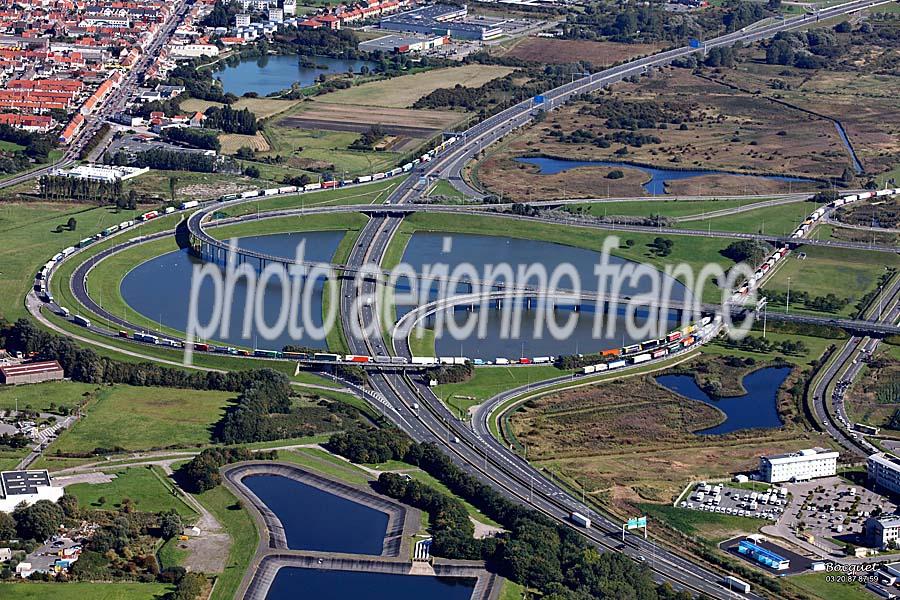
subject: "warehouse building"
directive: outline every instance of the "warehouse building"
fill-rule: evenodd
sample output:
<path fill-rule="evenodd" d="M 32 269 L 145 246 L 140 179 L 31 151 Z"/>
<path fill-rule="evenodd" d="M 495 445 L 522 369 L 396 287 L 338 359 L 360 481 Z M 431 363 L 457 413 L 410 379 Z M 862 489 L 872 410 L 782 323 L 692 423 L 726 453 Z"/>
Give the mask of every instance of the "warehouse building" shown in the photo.
<path fill-rule="evenodd" d="M 51 171 L 51 175 L 68 177 L 110 183 L 117 181 L 124 181 L 148 172 L 150 169 L 146 167 L 135 167 L 113 166 L 94 164 L 87 164 L 74 167 L 70 169 L 55 169 Z"/>
<path fill-rule="evenodd" d="M 60 380 L 64 378 L 64 373 L 62 368 L 58 362 L 54 360 L 20 364 L 16 365 L 0 367 L 0 383 L 7 385 L 15 385 L 41 382 L 55 380 Z"/>
<path fill-rule="evenodd" d="M 380 51 L 388 53 L 394 52 L 403 54 L 413 52 L 423 52 L 449 43 L 449 39 L 445 36 L 408 36 L 396 34 L 392 34 L 375 39 L 361 42 L 357 45 L 359 50 L 369 52 Z"/>
<path fill-rule="evenodd" d="M 791 453 L 760 457 L 759 469 L 762 480 L 771 483 L 809 480 L 815 478 L 832 476 L 836 475 L 837 459 L 840 453 L 820 448 L 813 448 Z"/>
<path fill-rule="evenodd" d="M 873 483 L 876 488 L 880 488 L 896 494 L 900 494 L 900 458 L 887 453 L 879 453 L 871 456 L 867 459 L 867 472 L 869 480 Z"/>
<path fill-rule="evenodd" d="M 0 512 L 12 512 L 19 504 L 24 503 L 30 505 L 40 500 L 58 501 L 64 494 L 64 488 L 53 486 L 47 470 L 30 470 L 26 471 L 8 471 L 0 473 L 0 492 L 2 496 L 0 500 Z"/>
<path fill-rule="evenodd" d="M 384 17 L 380 23 L 380 27 L 386 30 L 427 35 L 449 36 L 456 39 L 479 40 L 488 40 L 501 36 L 503 32 L 501 28 L 486 24 L 468 23 L 463 20 L 467 15 L 467 7 L 442 4 L 436 4 Z"/>

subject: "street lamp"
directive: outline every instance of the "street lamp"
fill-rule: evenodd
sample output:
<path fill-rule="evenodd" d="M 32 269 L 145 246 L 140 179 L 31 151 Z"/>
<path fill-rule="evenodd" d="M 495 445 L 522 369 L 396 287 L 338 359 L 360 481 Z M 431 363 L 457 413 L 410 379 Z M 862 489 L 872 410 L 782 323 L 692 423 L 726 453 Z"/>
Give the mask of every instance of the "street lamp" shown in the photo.
<path fill-rule="evenodd" d="M 789 313 L 790 299 L 790 289 L 791 277 L 787 277 L 787 286 L 786 307 L 786 313 Z"/>

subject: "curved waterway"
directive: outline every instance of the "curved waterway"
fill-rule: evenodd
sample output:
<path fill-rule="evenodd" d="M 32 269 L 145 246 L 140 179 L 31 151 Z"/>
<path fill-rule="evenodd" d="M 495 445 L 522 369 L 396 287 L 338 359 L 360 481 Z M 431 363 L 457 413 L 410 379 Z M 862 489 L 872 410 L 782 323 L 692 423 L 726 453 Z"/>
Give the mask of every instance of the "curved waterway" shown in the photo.
<path fill-rule="evenodd" d="M 463 579 L 348 571 L 330 571 L 287 567 L 279 569 L 267 596 L 267 600 L 294 600 L 298 598 L 306 598 L 318 600 L 344 600 L 355 598 L 370 600 L 470 600 L 474 586 L 473 580 Z"/>
<path fill-rule="evenodd" d="M 559 338 L 551 332 L 545 313 L 526 309 L 520 311 L 521 319 L 508 320 L 509 310 L 500 311 L 494 306 L 485 307 L 484 326 L 459 336 L 445 327 L 436 344 L 437 355 L 458 355 L 491 360 L 496 357 L 540 356 L 591 352 L 632 343 L 654 336 L 649 334 L 629 335 L 624 326 L 625 306 L 619 306 L 613 318 L 595 313 L 594 301 L 586 301 L 576 313 L 571 306 L 560 306 L 551 314 L 561 326 L 574 314 L 575 326 L 569 335 Z M 555 243 L 498 236 L 417 232 L 412 235 L 402 259 L 419 273 L 443 263 L 448 274 L 462 264 L 470 264 L 479 278 L 483 278 L 487 267 L 508 264 L 514 273 L 527 266 L 545 269 L 548 274 L 564 263 L 579 278 L 583 291 L 597 291 L 601 282 L 594 270 L 600 260 L 600 253 Z M 186 331 L 193 269 L 199 262 L 184 249 L 147 260 L 124 276 L 120 286 L 121 294 L 130 307 L 150 320 L 180 331 Z M 345 232 L 326 231 L 248 237 L 239 239 L 239 246 L 293 259 L 299 242 L 305 242 L 305 259 L 329 263 Z M 314 339 L 305 331 L 295 338 L 286 330 L 270 341 L 258 336 L 252 318 L 248 338 L 243 335 L 246 300 L 246 280 L 242 277 L 236 280 L 230 310 L 229 329 L 212 337 L 221 343 L 265 349 L 279 349 L 288 344 L 325 348 L 324 340 Z M 322 279 L 303 282 L 302 291 L 309 292 L 301 307 L 318 328 L 322 323 Z M 263 301 L 263 311 L 267 325 L 277 322 L 282 303 L 282 290 L 278 279 L 270 279 Z M 215 289 L 207 278 L 199 288 L 197 312 L 204 325 L 215 306 Z M 653 283 L 648 276 L 624 279 L 619 290 L 621 296 L 631 296 L 649 291 Z M 669 286 L 671 300 L 682 300 L 688 291 L 678 282 L 659 273 L 659 281 Z M 417 290 L 417 299 L 437 299 L 439 283 L 427 279 Z M 612 256 L 608 263 L 626 275 L 636 263 Z M 463 310 L 447 310 L 443 316 L 455 316 L 458 323 L 464 323 L 468 314 Z M 421 303 L 417 301 L 398 306 L 399 317 Z M 400 279 L 397 297 L 410 287 L 408 280 Z M 636 321 L 639 326 L 645 324 L 646 312 L 638 311 Z M 573 288 L 571 280 L 564 278 L 557 285 L 561 288 Z M 667 328 L 675 327 L 675 314 L 667 314 Z M 615 289 L 610 276 L 605 279 L 607 292 Z M 464 285 L 452 293 L 469 292 Z M 509 325 L 519 321 L 518 330 Z M 596 320 L 601 322 L 595 332 Z M 426 323 L 433 325 L 434 317 Z"/>
<path fill-rule="evenodd" d="M 234 66 L 226 65 L 224 69 L 215 72 L 214 76 L 221 81 L 224 92 L 240 96 L 248 92 L 254 92 L 262 96 L 290 88 L 296 83 L 303 87 L 313 85 L 321 74 L 330 75 L 351 72 L 358 73 L 363 65 L 371 67 L 374 63 L 367 61 L 314 56 L 308 57 L 310 63 L 328 67 L 323 69 L 316 67 L 302 66 L 298 55 L 269 55 L 260 57 L 246 59 Z"/>
<path fill-rule="evenodd" d="M 645 166 L 638 166 L 626 163 L 610 161 L 583 161 L 559 159 L 543 157 L 523 157 L 514 159 L 518 162 L 539 166 L 539 174 L 555 174 L 579 167 L 609 167 L 638 170 L 650 177 L 649 181 L 641 186 L 650 195 L 666 195 L 666 184 L 673 181 L 688 179 L 711 175 L 728 175 L 738 177 L 757 177 L 770 180 L 783 182 L 819 184 L 813 179 L 785 176 L 741 174 L 718 170 L 679 170 L 667 169 Z"/>
<path fill-rule="evenodd" d="M 724 434 L 743 429 L 772 428 L 782 427 L 783 423 L 777 411 L 777 392 L 791 371 L 791 367 L 766 367 L 746 375 L 742 382 L 747 393 L 741 396 L 720 398 L 712 398 L 697 385 L 693 377 L 688 375 L 662 375 L 655 378 L 660 385 L 683 396 L 706 403 L 719 409 L 726 415 L 726 420 L 717 426 L 695 432 L 700 435 L 713 435 Z"/>
<path fill-rule="evenodd" d="M 179 331 L 186 331 L 193 269 L 202 262 L 183 249 L 156 257 L 137 266 L 124 277 L 120 285 L 121 296 L 130 307 L 150 320 Z M 318 232 L 288 233 L 239 238 L 240 247 L 292 259 L 296 256 L 298 243 L 305 242 L 305 260 L 330 262 L 345 232 L 341 231 L 322 231 Z M 230 314 L 230 328 L 226 335 L 215 336 L 217 340 L 228 344 L 279 350 L 288 343 L 324 349 L 325 341 L 311 338 L 305 331 L 299 336 L 293 338 L 287 330 L 272 340 L 261 339 L 253 327 L 248 338 L 243 337 L 243 324 L 247 295 L 246 281 L 242 276 L 235 283 Z M 269 325 L 276 321 L 281 307 L 282 291 L 279 281 L 273 278 L 266 289 L 263 312 Z M 323 279 L 305 282 L 304 286 L 312 285 L 307 305 L 310 322 L 320 328 L 322 324 L 322 299 Z M 197 311 L 203 325 L 207 322 L 215 304 L 214 286 L 206 279 L 199 289 Z M 223 274 L 226 269 L 219 265 Z"/>
<path fill-rule="evenodd" d="M 436 338 L 435 349 L 438 356 L 464 356 L 489 360 L 498 357 L 543 356 L 593 352 L 612 347 L 617 347 L 652 337 L 648 335 L 630 336 L 624 327 L 625 307 L 620 307 L 611 323 L 606 315 L 595 313 L 594 301 L 586 301 L 576 313 L 569 307 L 559 307 L 553 312 L 558 324 L 563 325 L 574 314 L 575 326 L 570 334 L 561 339 L 554 337 L 542 316 L 533 310 L 522 310 L 518 333 L 512 325 L 518 319 L 507 319 L 493 303 L 486 311 L 485 327 L 481 331 L 481 324 L 467 335 L 458 335 L 447 327 L 437 327 L 445 333 Z M 601 280 L 594 270 L 600 259 L 600 252 L 549 242 L 485 235 L 416 232 L 411 236 L 402 258 L 417 272 L 441 263 L 451 272 L 460 265 L 471 265 L 480 278 L 484 278 L 487 267 L 508 264 L 515 274 L 522 266 L 541 265 L 549 274 L 560 265 L 569 265 L 580 281 L 582 291 L 596 291 L 601 289 Z M 624 297 L 649 292 L 652 284 L 648 277 L 641 277 L 634 281 L 625 280 L 619 289 Z M 457 308 L 426 320 L 425 325 L 434 328 L 436 320 L 454 318 L 461 327 L 470 315 L 465 308 Z M 660 274 L 660 280 L 671 286 L 670 299 L 682 300 L 688 292 L 678 281 Z M 625 273 L 636 263 L 611 255 L 609 264 Z M 397 312 L 400 317 L 422 301 L 409 305 L 398 305 Z M 437 299 L 437 283 L 432 283 L 426 298 Z M 562 279 L 557 288 L 572 288 L 571 279 Z M 606 291 L 614 289 L 611 277 L 605 277 Z M 397 292 L 408 290 L 409 286 L 401 278 Z M 638 315 L 637 324 L 643 325 L 646 313 L 642 310 Z M 675 314 L 669 314 L 668 327 L 675 327 Z M 466 286 L 460 286 L 455 292 L 464 293 L 469 291 Z M 601 322 L 600 330 L 595 331 L 596 320 Z M 418 289 L 419 298 L 425 297 Z M 543 327 L 536 326 L 542 320 Z"/>
<path fill-rule="evenodd" d="M 359 503 L 335 495 L 312 486 L 281 475 L 258 474 L 244 477 L 241 482 L 254 493 L 280 520 L 284 528 L 289 549 L 359 554 L 380 555 L 383 549 L 385 535 L 389 519 L 387 514 Z M 321 596 L 312 595 L 306 597 L 317 598 Z"/>

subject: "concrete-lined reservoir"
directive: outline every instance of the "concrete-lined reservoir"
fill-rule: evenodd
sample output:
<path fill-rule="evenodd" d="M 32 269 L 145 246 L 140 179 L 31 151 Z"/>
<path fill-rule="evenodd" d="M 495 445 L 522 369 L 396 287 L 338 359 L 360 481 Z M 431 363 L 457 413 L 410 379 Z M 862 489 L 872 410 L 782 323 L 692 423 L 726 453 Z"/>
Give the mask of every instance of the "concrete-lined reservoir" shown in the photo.
<path fill-rule="evenodd" d="M 290 549 L 377 555 L 382 554 L 389 518 L 388 514 L 352 500 L 335 495 L 292 478 L 273 474 L 257 474 L 244 477 L 241 482 L 256 495 L 280 520 Z"/>
<path fill-rule="evenodd" d="M 363 598 L 370 600 L 467 600 L 471 597 L 474 586 L 474 580 L 425 576 L 409 576 L 380 573 L 333 571 L 285 567 L 279 570 L 267 596 L 267 600 L 293 600 L 297 598 L 309 598 L 319 600 L 344 600 L 350 598 Z"/>
<path fill-rule="evenodd" d="M 416 232 L 411 236 L 402 258 L 418 273 L 439 263 L 446 264 L 450 273 L 460 265 L 470 264 L 482 279 L 488 267 L 508 263 L 515 274 L 521 266 L 542 265 L 549 274 L 559 265 L 568 264 L 580 280 L 582 291 L 598 291 L 601 282 L 594 270 L 602 258 L 599 252 L 551 242 L 487 235 Z M 563 339 L 555 339 L 545 324 L 539 339 L 535 335 L 536 310 L 522 310 L 519 334 L 503 335 L 504 326 L 502 313 L 494 307 L 487 311 L 486 334 L 482 339 L 477 331 L 459 340 L 444 327 L 444 334 L 436 339 L 436 353 L 440 356 L 448 355 L 484 358 L 553 355 L 590 352 L 636 342 L 625 330 L 623 305 L 612 328 L 607 326 L 606 317 L 595 312 L 593 301 L 587 301 L 575 315 L 577 320 L 574 331 Z M 643 276 L 635 281 L 625 280 L 620 289 L 621 295 L 630 296 L 649 291 L 652 287 L 649 278 Z M 660 281 L 667 281 L 671 288 L 670 299 L 682 300 L 688 291 L 679 282 L 660 274 Z M 608 263 L 620 273 L 627 273 L 636 263 L 611 255 Z M 458 324 L 463 324 L 470 314 L 463 309 L 443 313 L 444 319 L 454 315 Z M 572 313 L 570 308 L 561 307 L 555 310 L 557 323 L 564 324 Z M 571 278 L 562 278 L 556 286 L 568 290 L 573 287 Z M 594 335 L 595 320 L 598 316 L 604 318 L 599 337 Z M 435 282 L 431 287 L 430 299 L 436 299 L 439 284 Z M 396 308 L 399 317 L 412 308 L 407 305 Z M 409 288 L 402 278 L 398 283 L 401 292 Z M 469 292 L 468 286 L 462 285 L 456 290 L 459 294 Z M 606 277 L 606 290 L 612 290 L 611 277 Z M 428 318 L 426 325 L 432 327 L 436 318 Z M 638 325 L 646 312 L 638 312 Z"/>
<path fill-rule="evenodd" d="M 299 55 L 269 55 L 242 60 L 236 65 L 226 65 L 224 69 L 214 73 L 214 77 L 221 81 L 224 91 L 240 96 L 248 92 L 254 92 L 262 96 L 290 88 L 296 83 L 303 87 L 312 85 L 321 74 L 332 75 L 350 72 L 358 73 L 362 66 L 373 66 L 370 61 L 343 59 L 316 56 L 304 57 L 306 63 L 302 65 Z"/>
<path fill-rule="evenodd" d="M 150 320 L 179 331 L 185 331 L 187 327 L 192 276 L 194 267 L 204 263 L 183 249 L 153 258 L 135 267 L 122 279 L 119 292 L 130 307 Z M 239 238 L 238 246 L 292 259 L 296 256 L 298 243 L 305 242 L 304 259 L 330 263 L 345 231 L 318 231 L 314 232 L 287 233 Z M 273 340 L 261 339 L 253 329 L 248 340 L 242 337 L 242 332 L 247 293 L 246 279 L 240 277 L 235 283 L 230 315 L 230 328 L 227 336 L 216 336 L 216 340 L 230 344 L 280 350 L 286 344 L 296 344 L 319 348 L 325 348 L 325 339 L 314 339 L 305 333 L 294 339 L 287 330 Z M 269 324 L 276 322 L 281 306 L 282 292 L 280 283 L 275 279 L 270 281 L 266 290 L 263 310 Z M 309 321 L 318 327 L 322 326 L 322 298 L 323 280 L 318 278 L 315 282 L 305 281 L 302 286 L 312 285 L 308 298 Z M 213 285 L 207 278 L 199 289 L 197 314 L 201 316 L 201 323 L 206 323 L 213 308 L 215 295 Z"/>
<path fill-rule="evenodd" d="M 601 167 L 637 170 L 650 177 L 649 181 L 641 186 L 650 195 L 666 195 L 666 184 L 670 182 L 680 180 L 711 175 L 728 175 L 738 177 L 757 177 L 774 181 L 797 183 L 818 184 L 815 180 L 797 177 L 770 175 L 741 174 L 718 170 L 697 170 L 687 169 L 683 170 L 667 169 L 645 166 L 638 166 L 622 162 L 608 161 L 583 161 L 559 159 L 543 157 L 525 157 L 514 159 L 518 162 L 539 166 L 539 174 L 546 175 L 555 174 L 579 167 Z"/>
<path fill-rule="evenodd" d="M 695 432 L 700 435 L 711 435 L 724 434 L 743 429 L 766 428 L 780 428 L 783 423 L 777 411 L 777 392 L 791 371 L 791 367 L 767 367 L 755 371 L 745 376 L 742 383 L 747 393 L 741 396 L 717 398 L 713 398 L 700 388 L 692 376 L 676 374 L 662 375 L 655 378 L 658 383 L 669 390 L 691 399 L 700 401 L 715 407 L 722 411 L 726 417 L 725 421 L 713 427 Z"/>

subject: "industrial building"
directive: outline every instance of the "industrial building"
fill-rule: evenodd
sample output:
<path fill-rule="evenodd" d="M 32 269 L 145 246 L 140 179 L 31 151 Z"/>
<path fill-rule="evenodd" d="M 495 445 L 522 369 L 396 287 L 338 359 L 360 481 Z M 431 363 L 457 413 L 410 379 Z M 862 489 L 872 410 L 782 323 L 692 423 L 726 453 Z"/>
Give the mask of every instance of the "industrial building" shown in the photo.
<path fill-rule="evenodd" d="M 0 383 L 7 385 L 15 385 L 41 382 L 55 380 L 60 380 L 64 378 L 64 373 L 62 368 L 58 362 L 54 360 L 19 364 L 0 367 Z"/>
<path fill-rule="evenodd" d="M 874 484 L 875 488 L 880 488 L 896 494 L 900 494 L 900 458 L 887 453 L 879 453 L 870 456 L 867 460 L 867 472 L 869 480 Z"/>
<path fill-rule="evenodd" d="M 357 45 L 359 50 L 371 52 L 380 51 L 389 53 L 393 52 L 398 53 L 421 52 L 445 45 L 449 43 L 449 39 L 445 36 L 408 36 L 396 34 L 392 34 L 375 39 L 361 42 Z"/>
<path fill-rule="evenodd" d="M 0 500 L 0 512 L 12 512 L 18 504 L 24 503 L 30 505 L 40 500 L 58 501 L 64 494 L 64 488 L 53 486 L 47 470 L 30 470 L 26 471 L 8 471 L 0 473 L 0 492 L 2 496 Z"/>
<path fill-rule="evenodd" d="M 501 36 L 503 32 L 501 28 L 490 25 L 465 22 L 463 19 L 467 16 L 467 7 L 443 4 L 434 4 L 382 18 L 380 22 L 380 27 L 386 30 L 431 35 L 448 36 L 456 39 L 479 40 L 488 40 Z"/>
<path fill-rule="evenodd" d="M 840 453 L 822 448 L 812 448 L 796 452 L 770 456 L 764 456 L 760 458 L 759 469 L 762 480 L 771 483 L 809 480 L 815 478 L 832 476 L 836 475 L 837 459 Z"/>
<path fill-rule="evenodd" d="M 92 164 L 81 165 L 68 169 L 56 169 L 50 172 L 54 176 L 67 177 L 112 183 L 116 181 L 124 181 L 136 177 L 149 171 L 147 167 L 140 168 L 136 167 L 112 166 Z"/>
<path fill-rule="evenodd" d="M 771 551 L 748 540 L 741 540 L 737 549 L 738 553 L 752 558 L 757 562 L 774 570 L 787 570 L 790 566 L 790 561 L 787 559 Z"/>
<path fill-rule="evenodd" d="M 874 546 L 880 548 L 887 548 L 896 543 L 900 540 L 900 515 L 889 515 L 880 517 L 871 517 L 866 520 L 865 525 L 865 531 L 867 540 Z"/>

